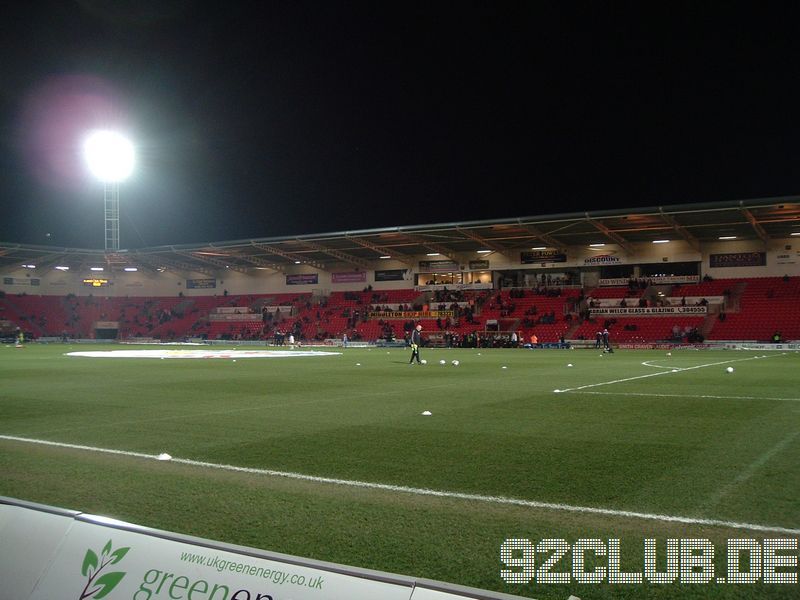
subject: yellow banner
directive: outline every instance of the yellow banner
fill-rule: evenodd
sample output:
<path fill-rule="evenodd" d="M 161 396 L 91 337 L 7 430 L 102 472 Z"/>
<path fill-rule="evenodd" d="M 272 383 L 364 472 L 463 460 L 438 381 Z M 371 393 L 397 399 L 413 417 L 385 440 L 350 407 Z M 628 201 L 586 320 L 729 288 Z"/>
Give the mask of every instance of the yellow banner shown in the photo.
<path fill-rule="evenodd" d="M 432 318 L 445 318 L 454 316 L 454 311 L 448 310 L 438 310 L 434 311 L 391 311 L 369 312 L 369 318 L 374 319 L 409 319 Z"/>

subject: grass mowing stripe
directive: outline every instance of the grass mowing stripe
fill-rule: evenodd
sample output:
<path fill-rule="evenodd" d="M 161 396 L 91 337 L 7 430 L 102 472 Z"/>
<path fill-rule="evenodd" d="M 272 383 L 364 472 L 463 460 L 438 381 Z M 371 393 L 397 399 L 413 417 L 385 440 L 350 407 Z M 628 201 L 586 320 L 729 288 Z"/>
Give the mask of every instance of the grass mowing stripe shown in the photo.
<path fill-rule="evenodd" d="M 192 466 L 300 480 L 318 483 L 338 485 L 452 499 L 570 512 L 591 514 L 687 524 L 724 527 L 736 529 L 795 535 L 800 535 L 800 529 L 721 520 L 658 514 L 603 508 L 579 506 L 506 497 L 446 491 L 361 481 L 314 476 L 304 474 L 213 463 L 172 457 L 170 462 Z M 158 460 L 158 456 L 149 454 L 19 437 L 0 434 L 0 439 L 19 442 L 67 448 L 102 453 Z"/>
<path fill-rule="evenodd" d="M 262 405 L 251 407 L 238 408 L 221 411 L 213 411 L 198 413 L 188 413 L 154 418 L 107 422 L 100 422 L 82 426 L 47 430 L 29 433 L 36 435 L 40 435 L 81 430 L 88 430 L 108 427 L 123 426 L 166 421 L 211 416 L 221 416 L 244 412 L 269 410 L 277 408 L 294 407 L 347 399 L 407 394 L 407 390 L 387 390 L 385 391 L 376 391 L 349 393 L 343 395 L 322 397 L 311 400 Z M 452 387 L 450 383 L 415 387 L 415 391 L 426 391 L 446 387 Z"/>
<path fill-rule="evenodd" d="M 556 393 L 564 393 L 596 387 L 631 381 L 669 374 L 673 374 L 673 371 L 664 371 L 660 372 L 609 381 L 575 387 L 566 389 L 556 390 Z M 749 357 L 751 358 L 735 359 L 705 364 L 688 367 L 676 368 L 674 372 L 680 372 L 739 362 L 749 361 L 758 359 L 760 357 Z M 784 352 L 777 356 L 785 356 Z M 646 365 L 649 366 L 656 366 L 654 365 Z"/>
<path fill-rule="evenodd" d="M 796 439 L 800 433 L 795 431 L 784 438 L 772 447 L 767 450 L 740 472 L 735 479 L 718 490 L 708 501 L 706 508 L 710 508 L 718 504 L 723 498 L 729 494 L 739 485 L 747 481 L 772 458 L 782 451 Z"/>

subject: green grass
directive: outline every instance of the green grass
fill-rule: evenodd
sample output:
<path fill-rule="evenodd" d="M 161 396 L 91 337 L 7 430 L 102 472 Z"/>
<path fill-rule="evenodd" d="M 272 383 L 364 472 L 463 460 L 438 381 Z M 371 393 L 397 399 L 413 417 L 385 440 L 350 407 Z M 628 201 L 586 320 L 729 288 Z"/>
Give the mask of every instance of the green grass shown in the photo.
<path fill-rule="evenodd" d="M 0 434 L 87 445 L 313 475 L 539 501 L 798 528 L 800 524 L 800 427 L 799 354 L 765 353 L 768 358 L 751 360 L 755 352 L 621 351 L 602 357 L 598 351 L 422 350 L 430 364 L 410 367 L 406 350 L 349 349 L 337 357 L 221 360 L 90 359 L 63 356 L 68 346 L 31 346 L 21 349 L 0 347 Z M 641 571 L 643 538 L 705 537 L 717 543 L 719 568 L 724 570 L 723 540 L 730 537 L 789 537 L 741 530 L 502 505 L 341 486 L 231 472 L 0 440 L 0 494 L 110 516 L 149 526 L 282 552 L 540 598 L 566 599 L 571 593 L 583 598 L 784 598 L 797 594 L 797 586 L 645 585 L 507 585 L 500 577 L 499 547 L 505 538 L 621 538 L 624 567 Z M 725 373 L 726 364 L 673 372 L 640 364 L 644 362 L 679 369 L 733 360 L 734 374 Z M 552 391 L 590 385 L 580 393 Z M 600 387 L 596 383 L 636 378 Z"/>

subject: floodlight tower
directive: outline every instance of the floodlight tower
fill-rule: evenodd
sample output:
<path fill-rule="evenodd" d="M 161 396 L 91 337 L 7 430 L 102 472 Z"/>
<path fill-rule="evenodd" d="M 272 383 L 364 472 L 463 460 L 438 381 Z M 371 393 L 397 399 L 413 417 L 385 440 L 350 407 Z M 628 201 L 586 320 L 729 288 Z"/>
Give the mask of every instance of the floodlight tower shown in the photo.
<path fill-rule="evenodd" d="M 92 174 L 104 184 L 105 244 L 105 250 L 115 252 L 120 249 L 119 228 L 119 184 L 130 176 L 133 170 L 135 159 L 135 153 L 132 143 L 119 133 L 105 130 L 99 130 L 91 133 L 86 139 L 84 146 L 84 152 L 87 164 Z"/>

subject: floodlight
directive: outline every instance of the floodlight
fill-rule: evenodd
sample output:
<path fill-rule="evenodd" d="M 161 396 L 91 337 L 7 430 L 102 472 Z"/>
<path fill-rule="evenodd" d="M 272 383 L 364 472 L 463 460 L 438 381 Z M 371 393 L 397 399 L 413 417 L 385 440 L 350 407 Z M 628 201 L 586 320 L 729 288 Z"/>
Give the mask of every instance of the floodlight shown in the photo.
<path fill-rule="evenodd" d="M 132 172 L 135 161 L 135 155 L 133 146 L 130 141 L 117 132 L 102 130 L 91 133 L 86 139 L 84 146 L 84 155 L 91 173 L 100 180 L 107 183 L 120 182 L 128 178 Z"/>
<path fill-rule="evenodd" d="M 92 174 L 104 184 L 105 250 L 115 252 L 120 249 L 119 229 L 119 184 L 131 175 L 135 161 L 135 153 L 132 143 L 119 133 L 107 130 L 98 130 L 89 134 L 84 142 L 84 154 L 87 165 Z"/>
<path fill-rule="evenodd" d="M 653 240 L 652 243 L 655 244 L 661 244 L 668 243 L 671 241 L 667 239 L 660 239 L 658 240 Z"/>

